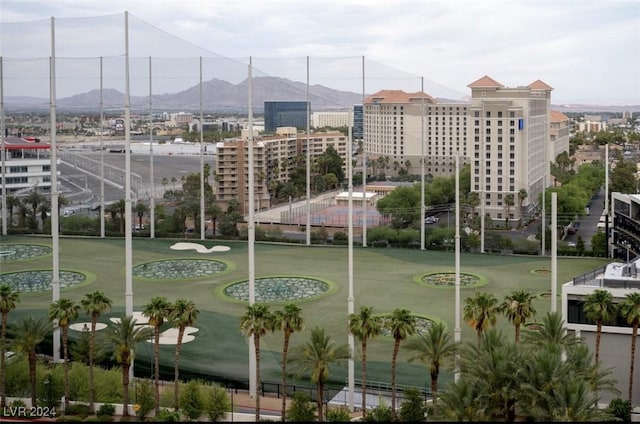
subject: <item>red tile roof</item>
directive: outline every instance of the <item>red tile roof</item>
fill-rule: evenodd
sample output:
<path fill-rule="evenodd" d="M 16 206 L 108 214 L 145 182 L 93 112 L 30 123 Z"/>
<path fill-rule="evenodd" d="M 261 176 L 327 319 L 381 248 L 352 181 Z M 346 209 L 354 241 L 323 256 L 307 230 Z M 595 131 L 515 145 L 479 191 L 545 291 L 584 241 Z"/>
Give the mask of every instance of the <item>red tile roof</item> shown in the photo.
<path fill-rule="evenodd" d="M 489 77 L 489 76 L 486 75 L 481 78 L 473 82 L 466 87 L 473 88 L 503 88 L 504 86 L 500 83 Z"/>
<path fill-rule="evenodd" d="M 553 90 L 553 88 L 547 84 L 542 81 L 539 79 L 528 85 L 528 88 L 536 90 Z"/>
<path fill-rule="evenodd" d="M 424 98 L 427 103 L 437 103 L 434 98 L 427 94 L 422 92 L 408 93 L 401 90 L 382 90 L 367 97 L 364 102 L 368 104 L 376 102 L 379 103 L 410 103 L 414 99 L 419 99 Z"/>
<path fill-rule="evenodd" d="M 569 119 L 566 115 L 561 112 L 552 110 L 550 115 L 550 121 L 553 122 L 561 122 L 568 121 Z"/>

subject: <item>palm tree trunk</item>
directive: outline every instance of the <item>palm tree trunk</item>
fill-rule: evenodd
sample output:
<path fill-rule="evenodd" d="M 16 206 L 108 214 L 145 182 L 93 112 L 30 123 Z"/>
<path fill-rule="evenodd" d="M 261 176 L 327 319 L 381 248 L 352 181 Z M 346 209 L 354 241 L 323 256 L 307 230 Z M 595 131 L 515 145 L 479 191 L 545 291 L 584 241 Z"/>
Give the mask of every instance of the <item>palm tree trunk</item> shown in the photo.
<path fill-rule="evenodd" d="M 123 377 L 123 417 L 128 417 L 129 415 L 129 373 L 130 365 L 128 365 L 128 357 L 122 369 Z"/>
<path fill-rule="evenodd" d="M 160 411 L 159 394 L 159 358 L 160 352 L 159 343 L 160 331 L 159 325 L 154 325 L 154 375 L 155 379 L 154 384 L 154 391 L 155 399 L 154 397 L 155 405 L 155 412 L 157 415 Z"/>
<path fill-rule="evenodd" d="M 392 358 L 391 369 L 392 398 L 391 399 L 391 411 L 394 422 L 396 419 L 396 369 L 397 357 L 399 349 L 400 340 L 396 339 L 394 346 Z"/>
<path fill-rule="evenodd" d="M 437 367 L 436 370 L 430 373 L 432 399 L 434 406 L 437 402 L 438 380 L 439 374 L 439 370 Z"/>
<path fill-rule="evenodd" d="M 628 396 L 628 400 L 632 402 L 633 384 L 634 372 L 634 368 L 636 349 L 636 342 L 638 330 L 638 323 L 634 322 L 632 334 L 631 347 L 630 370 L 629 381 Z"/>
<path fill-rule="evenodd" d="M 285 332 L 284 339 L 283 347 L 282 366 L 282 383 L 283 395 L 281 409 L 281 421 L 283 422 L 285 421 L 286 407 L 286 367 L 290 336 L 288 332 Z"/>
<path fill-rule="evenodd" d="M 515 326 L 515 342 L 518 343 L 519 343 L 520 339 L 520 326 L 519 324 Z"/>
<path fill-rule="evenodd" d="M 601 337 L 602 321 L 599 320 L 597 323 L 596 339 L 595 344 L 595 360 L 596 366 L 599 362 L 600 345 Z"/>
<path fill-rule="evenodd" d="M 255 421 L 258 422 L 260 421 L 260 344 L 259 337 L 254 333 L 254 345 L 256 361 L 256 382 L 255 380 L 256 388 L 255 411 Z"/>
<path fill-rule="evenodd" d="M 8 313 L 2 313 L 1 335 L 0 346 L 1 346 L 0 353 L 0 408 L 4 411 L 6 404 L 6 368 L 5 357 L 6 345 L 5 347 L 6 339 L 6 335 L 7 321 Z"/>
<path fill-rule="evenodd" d="M 323 423 L 324 419 L 323 409 L 324 389 L 324 383 L 321 376 L 318 378 L 317 389 L 317 401 L 316 399 L 318 410 L 318 421 Z"/>
<path fill-rule="evenodd" d="M 179 407 L 179 362 L 185 326 L 180 325 L 179 328 L 178 337 L 176 347 L 175 357 L 174 364 L 174 400 L 175 410 L 178 411 Z"/>
<path fill-rule="evenodd" d="M 69 406 L 69 373 L 68 350 L 68 326 L 65 324 L 62 328 L 63 355 L 64 361 L 64 393 L 65 397 L 64 404 L 65 410 L 68 410 Z"/>
<path fill-rule="evenodd" d="M 31 389 L 31 395 L 32 407 L 37 407 L 36 380 L 36 355 L 35 350 L 29 351 L 29 370 Z"/>
<path fill-rule="evenodd" d="M 95 408 L 94 404 L 95 400 L 94 373 L 94 366 L 95 344 L 95 333 L 96 329 L 97 317 L 95 314 L 92 314 L 91 327 L 90 337 L 89 344 L 89 413 L 92 414 L 95 412 Z"/>
<path fill-rule="evenodd" d="M 362 383 L 362 418 L 364 419 L 366 416 L 366 380 L 367 376 L 366 363 L 366 357 L 367 341 L 366 337 L 363 337 L 362 342 L 362 377 L 361 375 Z"/>

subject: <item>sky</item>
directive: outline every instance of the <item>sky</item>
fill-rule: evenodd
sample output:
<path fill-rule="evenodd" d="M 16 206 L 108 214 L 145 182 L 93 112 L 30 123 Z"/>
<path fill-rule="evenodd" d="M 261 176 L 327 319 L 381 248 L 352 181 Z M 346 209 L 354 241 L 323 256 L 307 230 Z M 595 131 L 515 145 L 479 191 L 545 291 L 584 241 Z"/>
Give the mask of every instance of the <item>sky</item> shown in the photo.
<path fill-rule="evenodd" d="M 640 0 L 391 0 L 59 0 L 0 0 L 0 52 L 4 63 L 5 95 L 34 95 L 45 90 L 48 73 L 47 57 L 51 56 L 51 17 L 55 18 L 55 56 L 67 59 L 56 65 L 60 96 L 96 87 L 95 59 L 104 55 L 107 65 L 118 68 L 124 49 L 124 10 L 129 12 L 129 54 L 134 58 L 131 73 L 135 91 L 145 91 L 146 56 L 158 57 L 153 69 L 157 92 L 168 92 L 199 81 L 198 56 L 207 57 L 204 79 L 216 77 L 238 83 L 246 77 L 246 65 L 250 56 L 257 75 L 280 76 L 356 92 L 383 89 L 424 90 L 433 96 L 456 98 L 471 95 L 468 85 L 486 74 L 507 87 L 525 86 L 539 79 L 553 87 L 552 104 L 578 103 L 608 105 L 640 104 Z M 93 74 L 87 76 L 74 58 L 84 58 L 82 64 L 92 63 Z"/>

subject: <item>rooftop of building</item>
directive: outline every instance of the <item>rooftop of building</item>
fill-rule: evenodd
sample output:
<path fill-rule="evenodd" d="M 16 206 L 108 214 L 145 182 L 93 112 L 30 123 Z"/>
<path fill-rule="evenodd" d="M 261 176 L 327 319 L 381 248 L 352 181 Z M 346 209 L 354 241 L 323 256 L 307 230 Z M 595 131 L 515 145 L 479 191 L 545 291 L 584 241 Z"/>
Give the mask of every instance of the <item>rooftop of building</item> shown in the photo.
<path fill-rule="evenodd" d="M 50 149 L 50 143 L 43 142 L 39 139 L 34 137 L 23 137 L 9 136 L 2 139 L 2 144 L 6 150 L 14 150 L 37 149 Z"/>
<path fill-rule="evenodd" d="M 638 273 L 638 267 L 640 267 L 640 257 L 628 262 L 613 262 L 603 267 L 582 275 L 573 278 L 571 284 L 577 286 L 588 286 L 604 288 L 631 289 L 640 289 L 640 279 Z"/>

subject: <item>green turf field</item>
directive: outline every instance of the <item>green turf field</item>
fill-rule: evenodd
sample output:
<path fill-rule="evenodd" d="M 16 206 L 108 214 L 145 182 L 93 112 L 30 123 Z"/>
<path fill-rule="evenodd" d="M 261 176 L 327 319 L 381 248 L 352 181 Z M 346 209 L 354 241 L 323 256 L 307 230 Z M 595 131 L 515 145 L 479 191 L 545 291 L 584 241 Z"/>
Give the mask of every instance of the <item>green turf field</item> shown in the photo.
<path fill-rule="evenodd" d="M 200 254 L 194 251 L 170 250 L 174 242 L 199 240 L 133 239 L 133 266 L 152 261 L 186 258 L 219 260 L 228 264 L 228 270 L 212 277 L 163 281 L 134 278 L 134 310 L 139 310 L 153 296 L 162 295 L 171 300 L 181 297 L 193 300 L 202 312 L 196 324 L 199 330 L 194 341 L 183 345 L 181 364 L 184 373 L 209 373 L 215 376 L 241 380 L 248 378 L 248 346 L 238 329 L 240 317 L 246 310 L 244 303 L 227 299 L 220 295 L 220 288 L 228 283 L 248 279 L 248 251 L 246 242 L 201 242 L 207 246 L 222 245 L 231 246 L 231 251 Z M 444 252 L 386 248 L 359 248 L 354 248 L 354 289 L 356 311 L 361 305 L 373 306 L 375 311 L 382 314 L 399 307 L 408 309 L 417 314 L 446 321 L 451 331 L 454 326 L 454 289 L 430 287 L 416 283 L 415 279 L 429 272 L 453 272 L 455 264 L 453 252 Z M 257 244 L 255 251 L 255 277 L 284 275 L 317 278 L 335 283 L 337 290 L 330 294 L 299 302 L 305 316 L 307 331 L 294 335 L 290 344 L 294 346 L 307 340 L 309 330 L 315 326 L 323 327 L 338 343 L 347 343 L 348 253 L 347 247 Z M 64 238 L 60 240 L 59 270 L 83 272 L 89 277 L 87 284 L 62 290 L 61 295 L 78 301 L 87 293 L 97 290 L 103 291 L 114 300 L 114 311 L 101 320 L 123 313 L 125 298 L 125 245 L 122 239 Z M 461 299 L 471 296 L 478 290 L 492 292 L 499 300 L 514 289 L 522 289 L 541 294 L 550 290 L 550 274 L 539 273 L 535 270 L 550 270 L 551 258 L 508 256 L 481 254 L 462 254 L 461 271 L 482 277 L 488 282 L 482 287 L 461 289 Z M 368 351 L 368 381 L 390 381 L 390 365 L 393 341 L 389 336 L 370 341 Z M 280 357 L 282 337 L 277 333 L 265 337 L 261 343 L 262 349 L 262 380 L 275 382 L 280 379 Z M 558 258 L 558 294 L 562 284 L 574 276 L 602 266 L 607 260 L 600 258 Z M 423 365 L 406 362 L 410 354 L 401 347 L 397 384 L 428 385 L 428 373 Z M 21 301 L 12 317 L 24 313 L 45 313 L 51 300 L 51 291 L 21 295 Z M 18 271 L 52 269 L 52 254 L 30 260 L 2 261 L 0 270 L 3 274 Z M 12 244 L 36 244 L 52 246 L 51 238 L 9 236 L 2 239 L 3 249 Z M 173 365 L 174 346 L 162 346 L 161 359 L 168 371 Z M 550 298 L 538 298 L 533 304 L 540 317 L 550 309 Z M 346 380 L 347 370 L 343 367 L 332 370 L 331 381 L 340 385 Z M 475 332 L 462 321 L 462 340 L 475 340 Z M 137 350 L 140 361 L 151 357 L 153 348 L 151 344 Z M 497 323 L 507 334 L 513 335 L 513 327 L 502 316 Z M 359 378 L 360 348 L 356 347 L 356 378 Z M 441 376 L 442 384 L 452 377 L 448 372 Z M 274 311 L 282 305 L 273 304 Z"/>

